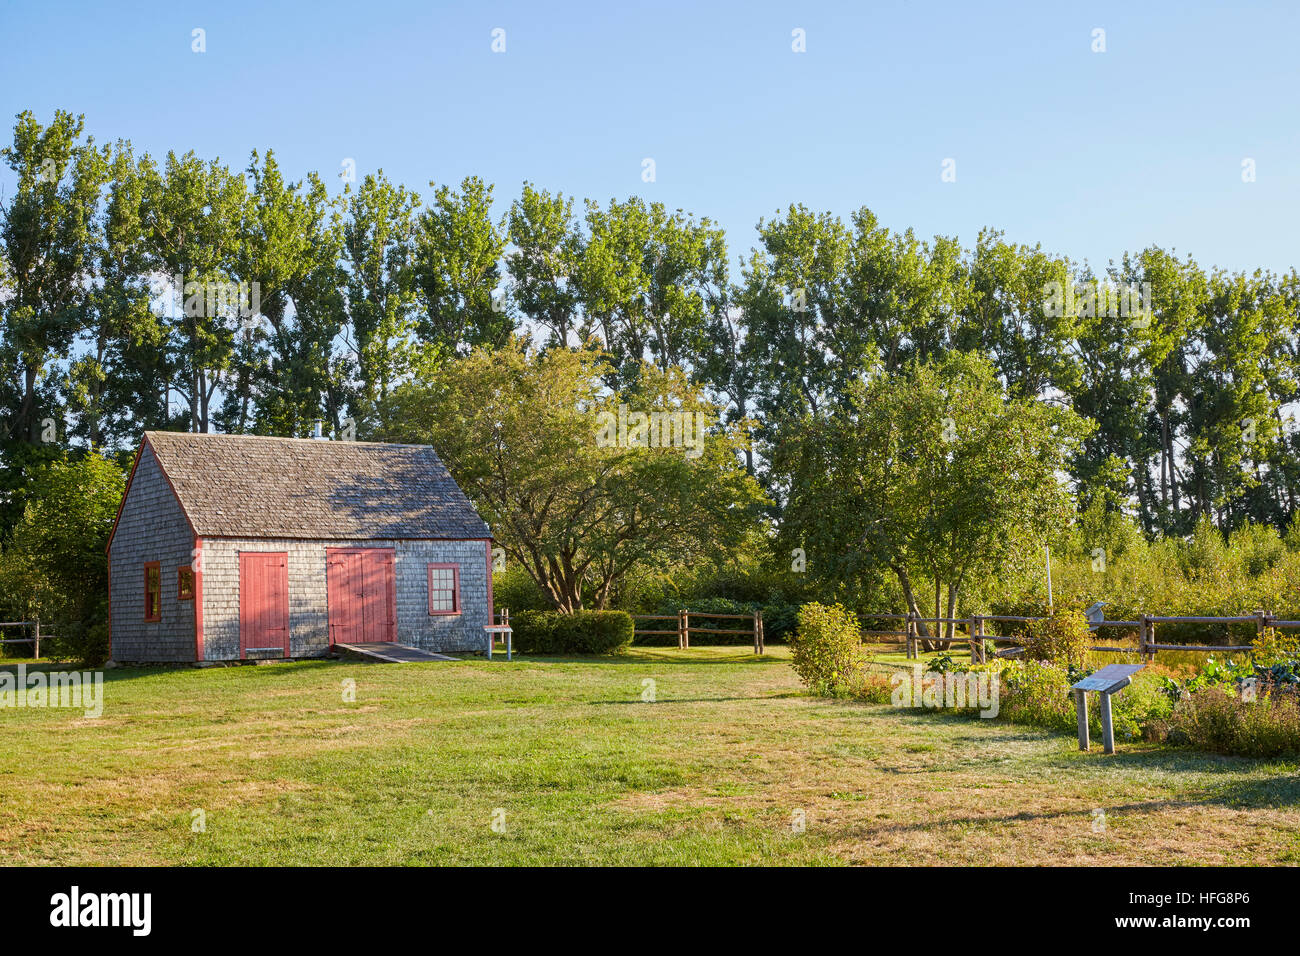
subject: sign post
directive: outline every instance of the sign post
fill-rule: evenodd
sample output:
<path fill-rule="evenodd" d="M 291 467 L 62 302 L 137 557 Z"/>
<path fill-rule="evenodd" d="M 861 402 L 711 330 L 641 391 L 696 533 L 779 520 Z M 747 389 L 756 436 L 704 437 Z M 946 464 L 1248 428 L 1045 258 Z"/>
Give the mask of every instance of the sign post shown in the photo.
<path fill-rule="evenodd" d="M 1111 703 L 1110 697 L 1131 683 L 1133 676 L 1146 665 L 1113 664 L 1102 668 L 1075 684 L 1072 688 L 1076 703 L 1078 727 L 1079 747 L 1080 751 L 1088 751 L 1090 746 L 1087 707 L 1087 691 L 1096 691 L 1099 695 L 1098 702 L 1102 728 L 1104 752 L 1112 755 L 1115 751 Z"/>

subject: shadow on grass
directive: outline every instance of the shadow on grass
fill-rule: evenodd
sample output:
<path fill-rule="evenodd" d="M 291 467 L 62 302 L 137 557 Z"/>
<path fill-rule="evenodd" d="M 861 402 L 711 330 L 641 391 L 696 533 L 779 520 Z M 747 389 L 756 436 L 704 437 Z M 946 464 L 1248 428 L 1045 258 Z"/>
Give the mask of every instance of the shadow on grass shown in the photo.
<path fill-rule="evenodd" d="M 1158 774 L 1198 774 L 1213 778 L 1205 785 L 1206 797 L 1199 799 L 1122 805 L 1106 809 L 1119 811 L 1168 807 L 1212 805 L 1246 808 L 1279 808 L 1300 806 L 1300 755 L 1261 758 L 1216 754 L 1188 747 L 1139 742 L 1119 743 L 1117 753 L 1107 756 L 1095 740 L 1089 753 L 1079 752 L 1073 737 L 1050 729 L 999 722 L 993 725 L 1001 729 L 1015 728 L 1016 733 L 998 733 L 996 742 L 1057 740 L 1070 749 L 1048 759 L 1048 768 L 1070 772 L 1086 770 L 1129 775 Z M 879 721 L 905 719 L 909 728 L 933 722 L 947 729 L 977 729 L 985 720 L 970 714 L 883 707 L 872 713 Z M 1018 814 L 999 819 L 1018 820 L 1063 814 Z M 1254 775 L 1275 770 L 1272 775 L 1242 779 L 1243 774 Z"/>
<path fill-rule="evenodd" d="M 108 684 L 168 674 L 187 672 L 199 673 L 247 668 L 259 668 L 271 675 L 278 671 L 285 675 L 299 674 L 306 670 L 317 670 L 325 667 L 336 666 L 343 662 L 331 659 L 311 659 L 311 660 L 277 661 L 265 664 L 228 662 L 229 666 L 219 667 L 197 667 L 192 664 L 179 663 L 105 668 L 96 668 L 69 662 L 51 662 L 27 663 L 25 672 L 29 675 L 39 672 L 94 672 L 102 670 L 104 682 Z M 0 663 L 0 673 L 7 672 L 17 675 L 17 664 Z M 348 664 L 381 664 L 382 662 L 349 661 Z"/>
<path fill-rule="evenodd" d="M 588 655 L 551 655 L 515 654 L 515 662 L 568 664 L 581 663 L 589 664 L 660 665 L 692 665 L 780 664 L 789 662 L 778 658 L 753 654 L 752 650 L 721 656 L 712 656 L 693 658 L 677 655 L 675 647 L 671 656 L 648 653 L 641 649 L 635 649 L 631 654 L 606 656 Z M 690 654 L 689 650 L 682 653 Z"/>
<path fill-rule="evenodd" d="M 1221 807 L 1236 809 L 1283 809 L 1300 805 L 1300 774 L 1293 773 L 1281 778 L 1241 781 L 1211 787 L 1203 797 L 1190 799 L 1151 800 L 1122 803 L 1108 803 L 1103 799 L 1098 799 L 1099 808 L 1109 815 L 1132 813 L 1157 813 L 1164 810 Z M 951 817 L 914 823 L 889 825 L 885 829 L 900 832 L 918 832 L 932 830 L 937 827 L 986 826 L 990 824 L 1012 823 L 1069 818 L 1086 818 L 1090 812 L 1077 809 L 1023 811 L 998 815 Z"/>
<path fill-rule="evenodd" d="M 589 706 L 611 706 L 616 705 L 665 707 L 677 704 L 714 703 L 752 701 L 760 701 L 774 699 L 769 695 L 756 695 L 752 696 L 730 696 L 708 697 L 678 698 L 658 698 L 653 702 L 629 699 L 588 701 Z"/>

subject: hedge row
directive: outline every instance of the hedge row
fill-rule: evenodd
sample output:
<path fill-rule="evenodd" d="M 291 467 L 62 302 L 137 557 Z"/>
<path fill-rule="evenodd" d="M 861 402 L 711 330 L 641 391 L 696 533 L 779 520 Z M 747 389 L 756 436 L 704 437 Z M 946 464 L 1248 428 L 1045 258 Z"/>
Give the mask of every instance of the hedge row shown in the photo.
<path fill-rule="evenodd" d="M 514 647 L 525 654 L 615 654 L 632 643 L 634 627 L 632 617 L 624 611 L 579 611 L 569 614 L 557 611 L 520 611 L 510 615 Z"/>

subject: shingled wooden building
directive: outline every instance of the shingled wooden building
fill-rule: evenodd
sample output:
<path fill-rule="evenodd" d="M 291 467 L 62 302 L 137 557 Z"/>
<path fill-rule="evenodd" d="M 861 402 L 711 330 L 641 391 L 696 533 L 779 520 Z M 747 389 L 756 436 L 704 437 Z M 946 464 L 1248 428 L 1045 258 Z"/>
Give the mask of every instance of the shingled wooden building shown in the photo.
<path fill-rule="evenodd" d="M 431 651 L 481 650 L 485 625 L 492 623 L 491 532 L 431 447 L 424 446 L 149 431 L 144 434 L 109 542 L 112 659 L 121 662 L 203 661 L 324 656 L 337 644 L 400 643 Z"/>

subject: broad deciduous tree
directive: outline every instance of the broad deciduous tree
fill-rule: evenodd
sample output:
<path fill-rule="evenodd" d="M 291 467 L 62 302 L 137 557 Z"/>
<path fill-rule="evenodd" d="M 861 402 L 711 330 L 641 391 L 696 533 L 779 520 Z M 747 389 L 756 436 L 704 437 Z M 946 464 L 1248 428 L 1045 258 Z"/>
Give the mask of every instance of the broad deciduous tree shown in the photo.
<path fill-rule="evenodd" d="M 910 611 L 921 613 L 915 581 L 923 576 L 947 586 L 947 617 L 954 617 L 965 585 L 1001 569 L 1068 526 L 1073 505 L 1064 472 L 1086 425 L 1066 409 L 1030 398 L 1007 398 L 986 359 L 956 352 L 934 363 L 914 364 L 895 375 L 880 374 L 849 386 L 844 404 L 807 419 L 776 448 L 775 464 L 791 488 L 782 531 L 787 544 L 806 548 L 810 570 L 826 579 L 853 579 L 883 567 L 895 574 Z"/>
<path fill-rule="evenodd" d="M 608 367 L 594 352 L 553 349 L 536 353 L 518 339 L 499 351 L 476 350 L 464 358 L 431 364 L 420 379 L 397 388 L 382 410 L 380 438 L 431 443 L 437 449 L 454 477 L 475 502 L 509 555 L 523 566 L 558 609 L 573 610 L 589 600 L 604 608 L 622 579 L 635 567 L 653 567 L 728 552 L 755 526 L 761 493 L 736 457 L 747 438 L 741 426 L 719 427 L 717 409 L 679 373 L 644 370 L 638 395 L 629 398 L 602 385 Z M 632 414 L 652 414 L 639 432 Z"/>

